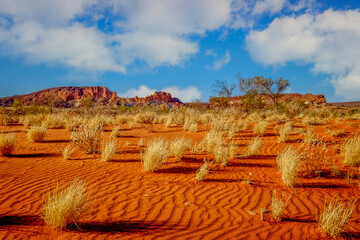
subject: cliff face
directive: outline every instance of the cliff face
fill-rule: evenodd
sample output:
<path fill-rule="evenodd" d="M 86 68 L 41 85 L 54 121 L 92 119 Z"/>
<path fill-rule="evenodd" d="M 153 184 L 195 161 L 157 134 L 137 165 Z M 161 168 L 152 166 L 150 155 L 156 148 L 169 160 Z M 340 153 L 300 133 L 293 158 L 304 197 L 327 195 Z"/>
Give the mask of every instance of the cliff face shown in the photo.
<path fill-rule="evenodd" d="M 145 105 L 156 104 L 154 105 L 164 104 L 175 105 L 182 104 L 180 100 L 176 98 L 172 98 L 171 94 L 163 92 L 157 92 L 144 98 L 140 98 L 136 97 L 132 98 L 119 98 L 116 93 L 111 91 L 105 87 L 60 87 L 47 89 L 24 95 L 13 96 L 2 98 L 0 98 L 0 106 L 11 106 L 16 99 L 20 99 L 21 103 L 26 106 L 31 104 L 52 106 L 57 107 L 73 107 L 82 106 L 84 99 L 89 97 L 95 104 L 102 105 L 112 104 L 132 106 L 139 105 Z"/>

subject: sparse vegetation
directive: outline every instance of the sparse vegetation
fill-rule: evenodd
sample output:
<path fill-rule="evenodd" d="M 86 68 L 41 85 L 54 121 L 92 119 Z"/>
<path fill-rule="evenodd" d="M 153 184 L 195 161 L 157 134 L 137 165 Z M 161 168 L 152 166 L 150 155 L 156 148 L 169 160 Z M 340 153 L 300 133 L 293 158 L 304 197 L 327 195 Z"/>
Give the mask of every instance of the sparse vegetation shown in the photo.
<path fill-rule="evenodd" d="M 85 153 L 90 154 L 95 153 L 100 151 L 100 146 L 102 138 L 102 124 L 96 124 L 98 125 L 88 123 L 84 125 L 73 131 L 71 138 L 72 142 L 81 150 Z"/>
<path fill-rule="evenodd" d="M 7 156 L 11 155 L 15 147 L 15 137 L 13 133 L 9 133 L 11 134 L 0 134 L 0 151 L 1 155 L 6 156 Z"/>
<path fill-rule="evenodd" d="M 297 150 L 296 150 L 291 147 L 288 147 L 282 151 L 277 157 L 277 163 L 279 170 L 280 171 L 282 180 L 285 185 L 289 187 L 294 187 L 297 179 L 300 166 L 300 156 Z"/>
<path fill-rule="evenodd" d="M 342 233 L 346 230 L 347 224 L 350 218 L 355 207 L 356 200 L 349 201 L 347 202 L 341 201 L 335 198 L 333 198 L 328 205 L 325 205 L 324 211 L 320 215 L 318 219 L 318 225 L 322 233 L 326 235 L 330 235 L 331 237 L 335 238 L 339 237 L 341 233 Z"/>
<path fill-rule="evenodd" d="M 271 204 L 271 214 L 273 218 L 277 221 L 281 221 L 283 217 L 284 211 L 286 204 L 290 198 L 291 196 L 290 194 L 289 198 L 285 201 L 285 194 L 284 192 L 282 193 L 280 199 L 277 195 L 277 191 L 275 188 L 272 193 Z"/>
<path fill-rule="evenodd" d="M 245 157 L 256 155 L 259 152 L 261 144 L 261 139 L 259 137 L 255 137 L 255 139 L 254 137 L 250 143 L 249 143 L 245 152 L 242 156 Z"/>
<path fill-rule="evenodd" d="M 30 142 L 41 142 L 43 141 L 47 130 L 47 126 L 46 125 L 42 125 L 40 126 L 33 126 L 29 129 L 27 133 L 27 137 Z"/>
<path fill-rule="evenodd" d="M 144 152 L 142 155 L 142 162 L 143 170 L 146 172 L 152 172 L 158 170 L 162 164 L 166 162 L 169 155 L 169 150 L 168 143 L 165 139 L 157 138 L 148 143 L 148 144 L 145 148 Z"/>
<path fill-rule="evenodd" d="M 209 173 L 209 167 L 211 163 L 208 160 L 204 159 L 204 164 L 198 169 L 196 173 L 195 180 L 196 182 L 203 181 L 205 178 Z"/>
<path fill-rule="evenodd" d="M 261 122 L 257 122 L 254 126 L 254 130 L 253 128 L 254 133 L 255 133 L 260 136 L 264 136 L 265 133 L 268 127 L 269 123 L 266 121 L 259 121 Z"/>
<path fill-rule="evenodd" d="M 86 189 L 86 182 L 76 179 L 66 187 L 62 186 L 58 184 L 55 189 L 52 193 L 48 192 L 48 198 L 44 205 L 43 212 L 43 218 L 46 224 L 54 228 L 65 229 L 70 223 L 76 224 L 82 213 L 86 205 L 87 201 L 87 197 L 85 193 Z"/>
<path fill-rule="evenodd" d="M 114 140 L 112 140 L 108 142 L 104 144 L 104 145 L 101 152 L 101 157 L 102 161 L 106 162 L 109 161 L 113 160 L 114 157 L 116 153 L 116 141 Z"/>
<path fill-rule="evenodd" d="M 284 143 L 289 140 L 289 135 L 290 135 L 292 130 L 292 126 L 291 122 L 288 122 L 286 123 L 280 128 L 279 133 L 279 141 L 280 143 Z"/>
<path fill-rule="evenodd" d="M 342 145 L 341 148 L 341 154 L 343 158 L 343 162 L 345 165 L 354 166 L 359 166 L 360 164 L 360 135 L 358 134 L 354 136 L 347 139 L 346 140 Z"/>
<path fill-rule="evenodd" d="M 121 137 L 121 134 L 120 127 L 117 126 L 113 128 L 111 133 L 111 137 L 115 138 L 120 137 Z"/>
<path fill-rule="evenodd" d="M 190 140 L 186 139 L 183 137 L 179 137 L 174 139 L 170 141 L 169 149 L 170 153 L 174 156 L 176 160 L 181 161 L 181 160 L 183 157 L 185 152 L 191 145 L 191 144 Z"/>
<path fill-rule="evenodd" d="M 75 150 L 76 149 L 70 146 L 72 145 L 67 145 L 63 151 L 62 154 L 64 159 L 66 160 L 70 159 L 70 158 L 72 154 Z"/>

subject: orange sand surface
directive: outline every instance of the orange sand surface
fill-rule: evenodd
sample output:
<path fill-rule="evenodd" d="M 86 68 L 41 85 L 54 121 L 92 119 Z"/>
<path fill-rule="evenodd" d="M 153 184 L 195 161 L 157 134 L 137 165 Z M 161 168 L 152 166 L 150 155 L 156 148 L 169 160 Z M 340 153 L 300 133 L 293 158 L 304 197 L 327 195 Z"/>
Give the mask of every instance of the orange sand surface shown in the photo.
<path fill-rule="evenodd" d="M 314 126 L 315 132 L 328 143 L 329 156 L 344 174 L 348 171 L 353 171 L 355 181 L 349 183 L 344 176 L 334 176 L 325 173 L 318 178 L 302 174 L 301 185 L 294 189 L 283 186 L 276 164 L 276 156 L 289 144 L 297 146 L 303 137 L 295 132 L 288 143 L 279 143 L 274 128 L 276 124 L 272 122 L 262 140 L 261 150 L 258 155 L 245 158 L 230 159 L 227 167 L 215 164 L 211 165 L 211 170 L 205 181 L 195 183 L 195 173 L 202 164 L 204 158 L 213 159 L 213 155 L 187 153 L 181 163 L 171 158 L 155 173 L 145 173 L 142 169 L 140 153 L 144 148 L 137 145 L 141 136 L 147 141 L 156 137 L 173 138 L 177 136 L 184 136 L 191 139 L 196 143 L 200 142 L 207 131 L 204 126 L 200 126 L 197 133 L 184 132 L 181 127 L 164 128 L 163 124 L 156 124 L 153 132 L 148 132 L 140 125 L 135 124 L 131 130 L 127 125 L 121 125 L 123 137 L 117 138 L 118 151 L 113 162 L 100 162 L 101 154 L 86 155 L 77 149 L 70 160 L 63 160 L 62 151 L 70 141 L 71 132 L 63 129 L 49 129 L 43 143 L 29 143 L 21 125 L 0 127 L 0 132 L 15 132 L 17 144 L 12 157 L 0 157 L 0 239 L 324 239 L 317 226 L 316 218 L 333 196 L 337 196 L 341 199 L 349 199 L 359 196 L 358 169 L 342 166 L 339 148 L 345 137 L 332 137 L 326 133 L 327 128 L 346 130 L 348 136 L 358 131 L 359 121 L 329 121 L 324 125 Z M 47 197 L 48 191 L 53 189 L 57 183 L 68 183 L 76 178 L 85 179 L 90 197 L 86 210 L 79 223 L 79 229 L 75 227 L 62 231 L 46 226 L 41 217 L 43 204 Z M 286 206 L 284 219 L 280 222 L 275 222 L 267 212 L 264 221 L 260 221 L 260 213 L 262 208 L 270 209 L 271 192 L 273 188 L 292 196 Z M 360 238 L 360 208 L 358 202 L 349 223 L 349 231 L 343 236 L 351 238 Z M 246 146 L 254 136 L 250 125 L 247 130 L 237 133 L 234 138 L 239 146 L 238 155 L 244 153 Z M 298 121 L 294 121 L 295 129 L 305 128 Z M 109 138 L 111 127 L 107 127 L 104 136 Z"/>

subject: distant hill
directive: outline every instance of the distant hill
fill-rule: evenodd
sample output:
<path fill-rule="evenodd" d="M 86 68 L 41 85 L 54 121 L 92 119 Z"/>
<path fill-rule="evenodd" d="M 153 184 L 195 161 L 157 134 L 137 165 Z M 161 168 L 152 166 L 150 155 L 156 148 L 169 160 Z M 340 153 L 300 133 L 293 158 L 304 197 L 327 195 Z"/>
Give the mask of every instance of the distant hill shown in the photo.
<path fill-rule="evenodd" d="M 324 95 L 315 95 L 311 94 L 287 93 L 282 93 L 278 100 L 280 104 L 282 102 L 298 101 L 302 101 L 306 104 L 311 105 L 319 105 L 326 104 L 326 99 Z M 234 106 L 241 105 L 242 101 L 241 97 L 231 97 L 229 103 L 230 105 Z M 268 96 L 264 95 L 261 95 L 262 99 L 265 103 L 273 103 L 272 99 Z M 211 105 L 217 104 L 217 98 L 213 98 L 211 102 L 210 100 L 210 105 Z"/>
<path fill-rule="evenodd" d="M 70 86 L 66 87 L 59 87 L 46 89 L 23 95 L 19 95 L 0 98 L 0 106 L 11 106 L 16 101 L 20 101 L 23 106 L 34 104 L 39 105 L 44 105 L 56 107 L 74 107 L 83 106 L 85 99 L 97 105 L 124 105 L 128 106 L 145 105 L 155 104 L 156 105 L 164 104 L 173 105 L 178 105 L 183 103 L 178 99 L 172 97 L 170 93 L 162 92 L 156 92 L 152 95 L 142 98 L 137 97 L 127 98 L 118 97 L 116 93 L 111 91 L 106 87 L 99 86 L 91 87 L 72 87 Z"/>
<path fill-rule="evenodd" d="M 336 106 L 360 106 L 360 101 L 354 101 L 352 102 L 340 102 L 328 103 L 329 105 Z"/>

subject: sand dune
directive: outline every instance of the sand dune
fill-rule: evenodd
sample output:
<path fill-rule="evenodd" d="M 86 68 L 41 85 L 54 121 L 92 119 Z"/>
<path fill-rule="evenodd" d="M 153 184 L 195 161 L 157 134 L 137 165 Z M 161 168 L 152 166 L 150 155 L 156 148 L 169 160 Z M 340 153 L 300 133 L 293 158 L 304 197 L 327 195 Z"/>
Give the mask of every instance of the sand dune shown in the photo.
<path fill-rule="evenodd" d="M 262 139 L 262 145 L 258 155 L 244 158 L 231 159 L 227 167 L 213 164 L 210 173 L 204 182 L 195 183 L 195 173 L 202 163 L 205 154 L 193 154 L 188 152 L 181 163 L 171 158 L 156 173 L 144 173 L 141 168 L 140 152 L 144 149 L 136 145 L 141 136 L 148 140 L 161 135 L 167 138 L 183 135 L 199 143 L 206 132 L 203 126 L 199 126 L 200 132 L 196 133 L 183 132 L 181 127 L 164 128 L 163 125 L 155 125 L 155 132 L 149 133 L 139 126 L 124 131 L 125 137 L 117 139 L 118 151 L 113 161 L 102 163 L 99 154 L 86 155 L 77 150 L 73 155 L 71 160 L 64 160 L 61 153 L 70 140 L 70 132 L 62 129 L 50 129 L 43 143 L 28 143 L 22 126 L 2 126 L 1 132 L 14 131 L 16 136 L 17 144 L 13 157 L 0 157 L 0 238 L 7 239 L 238 239 L 311 239 L 322 238 L 317 226 L 316 219 L 326 201 L 337 195 L 345 200 L 359 195 L 359 185 L 350 184 L 342 177 L 313 177 L 301 176 L 301 185 L 294 189 L 288 188 L 283 185 L 276 167 L 276 155 L 290 143 L 278 143 L 273 122 Z M 47 192 L 55 187 L 58 182 L 69 182 L 76 178 L 84 179 L 88 184 L 89 202 L 88 207 L 79 224 L 80 229 L 73 227 L 64 231 L 53 230 L 45 225 L 40 216 Z M 260 214 L 262 208 L 270 208 L 271 192 L 273 188 L 292 196 L 286 206 L 284 220 L 278 223 L 272 220 L 269 214 L 265 213 L 265 221 L 261 221 Z M 333 137 L 327 136 L 325 125 L 315 126 L 317 133 L 324 135 L 324 139 L 329 142 L 329 156 L 342 166 L 337 147 L 332 143 L 343 140 Z M 250 125 L 247 130 L 236 134 L 235 139 L 239 146 L 238 154 L 242 154 L 254 135 Z M 353 213 L 351 224 L 353 234 L 359 233 L 359 206 Z M 344 128 L 349 132 L 355 131 L 356 127 L 343 123 L 329 122 L 332 128 Z M 289 141 L 295 145 L 303 137 L 298 134 L 292 134 Z M 106 138 L 110 131 L 105 131 Z"/>

